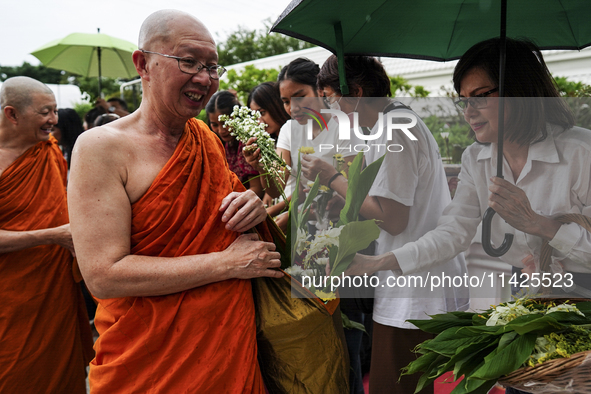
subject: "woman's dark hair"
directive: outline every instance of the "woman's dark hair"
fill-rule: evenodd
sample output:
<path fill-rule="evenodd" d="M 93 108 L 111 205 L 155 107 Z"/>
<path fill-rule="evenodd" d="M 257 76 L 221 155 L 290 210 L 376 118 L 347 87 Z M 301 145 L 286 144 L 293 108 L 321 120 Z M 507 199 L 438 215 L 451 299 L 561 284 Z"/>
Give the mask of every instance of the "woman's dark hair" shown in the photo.
<path fill-rule="evenodd" d="M 391 96 L 390 80 L 382 64 L 376 58 L 368 56 L 345 56 L 344 60 L 345 66 L 346 80 L 351 92 L 359 87 L 363 89 L 362 97 L 387 97 Z M 338 61 L 336 55 L 331 55 L 324 63 L 318 75 L 317 82 L 318 88 L 321 89 L 328 87 L 341 95 L 338 66 Z"/>
<path fill-rule="evenodd" d="M 96 106 L 90 110 L 85 114 L 84 118 L 86 123 L 87 129 L 90 129 L 94 127 L 94 123 L 97 117 L 103 114 L 107 113 L 107 112 L 103 107 L 99 106 Z"/>
<path fill-rule="evenodd" d="M 62 147 L 64 155 L 68 163 L 68 168 L 69 166 L 71 157 L 72 149 L 79 135 L 84 132 L 81 119 L 75 110 L 70 108 L 58 109 L 58 121 L 56 126 L 61 132 L 60 144 Z"/>
<path fill-rule="evenodd" d="M 230 115 L 232 113 L 234 106 L 241 106 L 235 94 L 227 90 L 223 90 L 215 93 L 210 99 L 205 108 L 208 114 L 219 112 L 226 115 Z"/>
<path fill-rule="evenodd" d="M 114 113 L 107 113 L 99 116 L 95 119 L 94 123 L 94 127 L 98 127 L 103 125 L 114 121 L 120 119 L 120 116 Z"/>
<path fill-rule="evenodd" d="M 246 105 L 250 107 L 252 101 L 256 102 L 257 105 L 268 112 L 269 114 L 277 124 L 281 126 L 287 122 L 290 118 L 283 106 L 277 86 L 274 82 L 265 82 L 253 88 L 248 97 Z"/>
<path fill-rule="evenodd" d="M 319 66 L 312 61 L 306 58 L 297 58 L 281 69 L 277 81 L 278 84 L 284 80 L 290 80 L 297 83 L 310 86 L 313 88 L 314 92 L 317 92 L 317 76 L 320 70 Z"/>
<path fill-rule="evenodd" d="M 521 145 L 527 145 L 543 140 L 547 137 L 546 122 L 559 125 L 566 129 L 574 125 L 574 117 L 564 100 L 560 98 L 554 81 L 545 63 L 538 47 L 530 41 L 506 38 L 506 60 L 504 90 L 504 97 L 516 97 L 520 99 L 507 99 L 510 110 L 505 122 L 506 126 L 506 138 Z M 474 69 L 479 68 L 483 70 L 491 81 L 498 87 L 499 81 L 500 38 L 493 38 L 479 43 L 470 48 L 460 59 L 454 70 L 453 81 L 455 90 L 459 93 L 461 89 L 461 83 L 465 75 Z"/>

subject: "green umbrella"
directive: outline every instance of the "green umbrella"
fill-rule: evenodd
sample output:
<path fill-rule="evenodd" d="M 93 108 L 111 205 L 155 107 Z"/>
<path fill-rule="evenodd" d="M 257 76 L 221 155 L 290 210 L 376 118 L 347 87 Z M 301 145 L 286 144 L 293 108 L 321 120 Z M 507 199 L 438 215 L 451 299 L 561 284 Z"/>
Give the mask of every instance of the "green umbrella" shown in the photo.
<path fill-rule="evenodd" d="M 474 44 L 495 37 L 501 37 L 500 75 L 499 132 L 497 176 L 502 177 L 503 151 L 503 111 L 505 56 L 504 37 L 521 38 L 526 37 L 532 40 L 542 49 L 581 49 L 591 45 L 591 2 L 586 0 L 358 0 L 293 0 L 272 27 L 270 32 L 278 32 L 322 46 L 337 55 L 339 62 L 341 93 L 348 94 L 343 64 L 345 55 L 361 55 L 402 57 L 442 61 L 457 59 Z M 512 235 L 507 234 L 503 243 L 498 249 L 493 248 L 490 241 L 490 225 L 495 211 L 490 208 L 484 213 L 482 239 L 484 249 L 489 255 L 497 257 L 506 253 L 512 243 Z"/>
<path fill-rule="evenodd" d="M 132 54 L 138 47 L 131 42 L 100 33 L 100 28 L 98 34 L 73 33 L 61 39 L 55 40 L 44 45 L 31 53 L 41 61 L 45 66 L 56 69 L 63 70 L 86 77 L 99 77 L 99 97 L 101 92 L 101 77 L 122 78 L 134 78 L 137 74 L 132 59 Z"/>

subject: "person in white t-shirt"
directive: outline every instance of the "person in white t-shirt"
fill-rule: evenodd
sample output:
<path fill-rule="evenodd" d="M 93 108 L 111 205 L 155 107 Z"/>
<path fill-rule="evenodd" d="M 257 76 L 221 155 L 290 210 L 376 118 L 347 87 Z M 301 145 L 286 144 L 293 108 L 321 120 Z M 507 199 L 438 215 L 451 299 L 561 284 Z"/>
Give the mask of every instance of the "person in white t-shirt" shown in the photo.
<path fill-rule="evenodd" d="M 385 155 L 384 160 L 360 212 L 366 219 L 377 219 L 381 228 L 375 252 L 380 254 L 420 238 L 424 234 L 435 227 L 444 208 L 451 200 L 445 175 L 437 144 L 426 125 L 411 109 L 390 98 L 390 81 L 381 63 L 371 56 L 345 56 L 345 71 L 350 94 L 343 96 L 340 90 L 337 57 L 331 56 L 324 64 L 318 77 L 319 87 L 334 109 L 337 104 L 344 113 L 357 112 L 360 129 L 366 128 L 369 148 L 364 155 L 368 165 Z M 406 322 L 407 319 L 422 319 L 431 314 L 468 309 L 468 289 L 440 288 L 433 292 L 411 286 L 399 288 L 387 286 L 388 278 L 394 276 L 390 270 L 377 272 L 380 282 L 376 289 L 373 313 L 373 336 L 370 378 L 370 391 L 381 393 L 413 393 L 419 376 L 403 376 L 399 383 L 400 369 L 416 358 L 412 350 L 417 344 L 432 337 Z M 344 177 L 337 175 L 337 170 L 306 154 L 302 159 L 303 174 L 309 177 L 319 176 L 321 181 L 343 196 L 347 194 L 348 182 Z M 380 127 L 385 128 L 386 116 L 379 120 L 380 113 L 394 112 L 397 120 L 411 116 L 417 119 L 416 125 L 408 130 L 418 139 L 414 142 L 404 133 L 392 132 L 392 139 L 388 141 L 386 131 L 378 139 L 372 139 Z M 438 273 L 445 271 L 446 275 L 463 275 L 466 271 L 464 258 L 460 255 L 438 266 Z M 433 392 L 433 385 L 421 392 Z M 421 272 L 422 277 L 428 272 Z"/>
<path fill-rule="evenodd" d="M 292 169 L 291 173 L 286 171 L 285 178 L 281 181 L 286 182 L 286 195 L 290 195 L 294 188 L 297 168 L 299 149 L 303 147 L 313 148 L 315 153 L 313 155 L 329 163 L 333 163 L 333 156 L 337 153 L 341 153 L 344 157 L 346 163 L 352 161 L 357 152 L 349 148 L 362 142 L 356 137 L 349 140 L 338 140 L 338 124 L 333 118 L 320 114 L 321 109 L 326 107 L 323 100 L 318 95 L 316 80 L 320 67 L 309 59 L 299 58 L 291 62 L 280 71 L 278 78 L 278 83 L 281 100 L 286 111 L 292 118 L 281 128 L 277 142 L 277 152 Z M 260 150 L 250 153 L 249 149 L 244 151 L 247 161 L 263 175 L 264 169 L 259 165 Z M 265 177 L 261 177 L 264 187 L 269 195 L 277 198 L 280 194 L 272 181 L 269 185 Z M 281 228 L 287 221 L 287 211 L 276 219 Z M 312 138 L 308 137 L 307 126 L 309 120 L 312 120 Z M 252 138 L 246 145 L 256 144 L 256 139 Z M 302 178 L 303 186 L 309 180 Z"/>

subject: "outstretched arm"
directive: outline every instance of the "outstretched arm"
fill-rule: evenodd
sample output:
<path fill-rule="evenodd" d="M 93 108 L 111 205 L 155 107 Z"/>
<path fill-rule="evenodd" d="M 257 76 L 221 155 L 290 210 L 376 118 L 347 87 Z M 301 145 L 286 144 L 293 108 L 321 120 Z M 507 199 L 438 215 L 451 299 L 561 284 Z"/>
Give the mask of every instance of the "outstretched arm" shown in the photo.
<path fill-rule="evenodd" d="M 391 199 L 377 196 L 367 196 L 361 207 L 360 214 L 367 219 L 374 219 L 379 220 L 378 225 L 392 235 L 397 235 L 403 232 L 407 228 L 409 216 L 410 207 Z M 317 174 L 322 185 L 327 185 L 330 180 L 330 188 L 335 191 L 345 199 L 348 188 L 348 180 L 343 176 L 333 177 L 338 172 L 333 166 L 319 158 L 311 155 L 301 155 L 302 167 L 302 172 L 305 177 L 309 179 L 315 179 Z M 345 159 L 353 160 L 354 156 Z"/>
<path fill-rule="evenodd" d="M 69 250 L 74 255 L 74 249 L 69 224 L 65 224 L 54 228 L 43 229 L 27 231 L 16 231 L 0 230 L 0 253 L 7 253 L 21 250 L 43 245 L 57 244 Z"/>

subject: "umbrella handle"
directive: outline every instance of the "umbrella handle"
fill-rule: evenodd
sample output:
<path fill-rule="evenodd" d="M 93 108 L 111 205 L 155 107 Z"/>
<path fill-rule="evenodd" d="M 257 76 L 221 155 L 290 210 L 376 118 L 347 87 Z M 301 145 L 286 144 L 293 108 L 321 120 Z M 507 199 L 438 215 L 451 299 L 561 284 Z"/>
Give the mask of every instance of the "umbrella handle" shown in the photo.
<path fill-rule="evenodd" d="M 496 212 L 495 210 L 489 207 L 485 212 L 483 216 L 482 227 L 482 243 L 484 251 L 489 255 L 493 257 L 499 257 L 505 254 L 510 248 L 512 244 L 514 236 L 513 234 L 505 233 L 505 237 L 500 247 L 496 249 L 492 246 L 491 241 L 491 231 L 492 219 Z"/>

